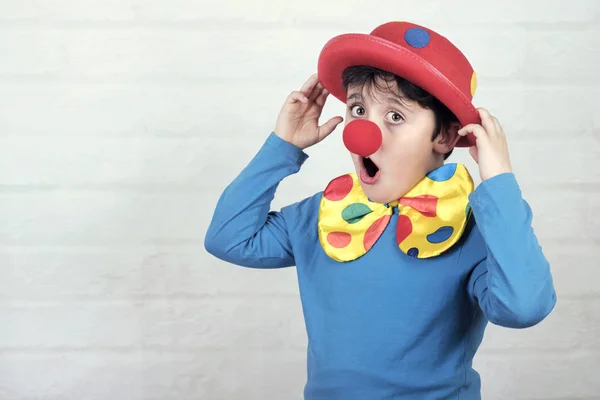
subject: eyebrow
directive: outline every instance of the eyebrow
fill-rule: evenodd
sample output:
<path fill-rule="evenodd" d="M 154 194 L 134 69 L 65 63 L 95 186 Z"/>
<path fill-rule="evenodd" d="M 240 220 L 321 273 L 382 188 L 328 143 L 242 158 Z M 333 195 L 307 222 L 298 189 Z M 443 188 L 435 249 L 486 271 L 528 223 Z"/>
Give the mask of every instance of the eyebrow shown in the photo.
<path fill-rule="evenodd" d="M 347 98 L 347 101 L 352 100 L 362 101 L 363 99 L 362 95 L 360 93 L 356 92 L 357 93 L 354 93 Z"/>
<path fill-rule="evenodd" d="M 403 102 L 397 98 L 392 96 L 389 96 L 385 98 L 386 101 L 390 103 L 394 103 L 410 111 L 412 108 L 410 105 L 405 102 Z M 351 94 L 347 99 L 347 101 L 354 100 L 360 101 L 364 101 L 362 94 L 358 92 Z"/>

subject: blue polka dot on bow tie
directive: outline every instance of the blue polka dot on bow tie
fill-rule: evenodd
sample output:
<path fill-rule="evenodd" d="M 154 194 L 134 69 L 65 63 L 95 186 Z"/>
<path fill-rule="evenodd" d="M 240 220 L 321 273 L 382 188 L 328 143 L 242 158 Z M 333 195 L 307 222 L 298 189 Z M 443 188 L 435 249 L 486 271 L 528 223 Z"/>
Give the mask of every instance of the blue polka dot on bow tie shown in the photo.
<path fill-rule="evenodd" d="M 453 177 L 455 173 L 457 168 L 457 163 L 451 164 L 446 164 L 430 172 L 427 177 L 437 182 L 441 182 L 446 181 Z"/>
<path fill-rule="evenodd" d="M 427 241 L 434 244 L 439 243 L 441 243 L 447 240 L 451 237 L 454 230 L 451 226 L 445 226 L 440 228 L 436 231 L 437 232 L 432 233 L 427 236 Z"/>
<path fill-rule="evenodd" d="M 408 256 L 416 258 L 417 257 L 419 252 L 418 249 L 413 247 L 414 248 L 409 249 L 407 253 Z"/>

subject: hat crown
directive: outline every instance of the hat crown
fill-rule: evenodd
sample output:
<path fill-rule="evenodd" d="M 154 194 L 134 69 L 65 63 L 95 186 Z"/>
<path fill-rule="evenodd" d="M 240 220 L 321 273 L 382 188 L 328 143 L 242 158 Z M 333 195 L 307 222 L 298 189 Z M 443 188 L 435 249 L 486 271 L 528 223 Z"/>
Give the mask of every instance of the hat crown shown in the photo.
<path fill-rule="evenodd" d="M 472 100 L 476 86 L 473 67 L 463 53 L 452 43 L 446 38 L 433 30 L 417 24 L 404 21 L 392 21 L 376 27 L 370 34 L 400 46 L 401 46 L 417 54 L 450 79 Z"/>

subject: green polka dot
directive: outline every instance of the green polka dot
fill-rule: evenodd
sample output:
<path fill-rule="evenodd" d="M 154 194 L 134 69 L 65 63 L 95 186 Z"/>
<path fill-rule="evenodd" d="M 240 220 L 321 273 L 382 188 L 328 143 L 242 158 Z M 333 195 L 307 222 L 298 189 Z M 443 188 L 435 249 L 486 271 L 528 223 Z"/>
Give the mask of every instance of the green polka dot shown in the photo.
<path fill-rule="evenodd" d="M 347 222 L 351 224 L 356 223 L 363 219 L 367 215 L 372 212 L 373 212 L 366 204 L 362 203 L 353 203 L 346 207 L 342 212 L 342 218 Z"/>

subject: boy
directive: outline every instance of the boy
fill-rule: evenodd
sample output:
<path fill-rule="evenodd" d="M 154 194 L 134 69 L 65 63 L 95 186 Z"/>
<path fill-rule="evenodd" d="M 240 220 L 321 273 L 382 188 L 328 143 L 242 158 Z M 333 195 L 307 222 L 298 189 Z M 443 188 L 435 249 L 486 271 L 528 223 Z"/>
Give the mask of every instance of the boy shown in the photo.
<path fill-rule="evenodd" d="M 523 328 L 537 324 L 553 310 L 556 300 L 550 269 L 531 227 L 532 215 L 512 172 L 504 133 L 499 122 L 484 109 L 475 109 L 470 102 L 476 86 L 475 73 L 460 51 L 444 38 L 427 28 L 404 22 L 390 22 L 375 29 L 370 35 L 344 34 L 328 42 L 320 55 L 319 72 L 286 99 L 273 131 L 257 155 L 221 195 L 206 237 L 205 248 L 213 255 L 234 264 L 261 269 L 296 266 L 308 338 L 308 377 L 304 392 L 305 399 L 480 399 L 480 378 L 471 365 L 488 321 L 504 327 Z M 279 181 L 299 170 L 308 156 L 302 151 L 326 138 L 343 119 L 336 116 L 319 127 L 318 120 L 329 92 L 348 104 L 343 140 L 350 153 L 356 172 L 333 179 L 323 191 L 276 212 L 269 208 Z M 455 146 L 469 146 L 483 181 L 476 190 L 464 165 L 443 163 Z"/>

